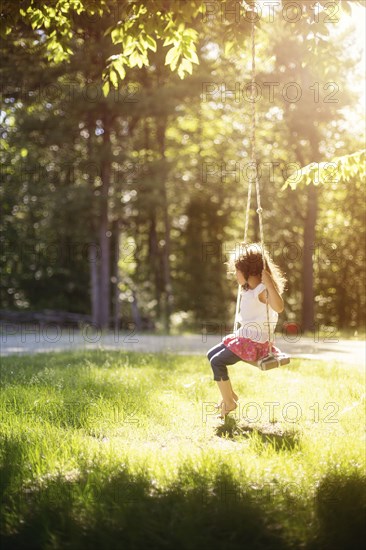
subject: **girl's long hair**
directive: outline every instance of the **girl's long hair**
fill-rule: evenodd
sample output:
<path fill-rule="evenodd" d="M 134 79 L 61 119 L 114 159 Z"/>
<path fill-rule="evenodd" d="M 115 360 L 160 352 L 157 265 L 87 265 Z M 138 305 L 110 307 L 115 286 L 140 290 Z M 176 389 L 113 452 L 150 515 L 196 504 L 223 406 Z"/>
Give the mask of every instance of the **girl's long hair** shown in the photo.
<path fill-rule="evenodd" d="M 262 248 L 260 243 L 249 243 L 251 244 L 240 243 L 240 255 L 236 258 L 232 258 L 227 262 L 230 272 L 234 273 L 236 268 L 237 269 L 242 272 L 247 281 L 250 275 L 254 276 L 258 275 L 260 276 L 264 267 L 270 274 L 279 294 L 282 294 L 285 289 L 286 277 L 279 267 L 274 263 L 265 247 L 263 251 L 265 262 L 265 267 L 263 263 Z"/>

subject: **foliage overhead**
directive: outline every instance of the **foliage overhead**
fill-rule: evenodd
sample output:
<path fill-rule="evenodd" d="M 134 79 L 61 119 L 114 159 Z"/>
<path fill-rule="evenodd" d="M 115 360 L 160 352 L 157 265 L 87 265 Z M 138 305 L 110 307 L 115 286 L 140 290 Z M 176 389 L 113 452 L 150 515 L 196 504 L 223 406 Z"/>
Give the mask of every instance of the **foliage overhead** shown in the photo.
<path fill-rule="evenodd" d="M 110 35 L 112 43 L 116 45 L 121 44 L 121 52 L 108 57 L 102 76 L 103 80 L 103 93 L 107 97 L 111 85 L 117 89 L 119 79 L 124 80 L 126 76 L 126 68 L 150 66 L 149 51 L 156 52 L 159 39 L 164 47 L 169 47 L 165 57 L 165 64 L 182 79 L 193 72 L 193 64 L 200 64 L 196 49 L 199 39 L 199 32 L 189 24 L 199 16 L 203 24 L 209 22 L 212 3 L 206 3 L 201 0 L 187 0 L 170 3 L 165 0 L 137 0 L 133 2 L 126 0 L 117 4 L 104 0 L 97 2 L 90 0 L 58 0 L 39 3 L 33 0 L 23 0 L 20 4 L 12 2 L 3 2 L 0 35 L 4 38 L 11 32 L 13 24 L 21 19 L 35 30 L 43 32 L 48 59 L 58 63 L 68 59 L 73 52 L 69 45 L 73 35 L 73 26 L 77 15 L 85 13 L 90 17 L 108 15 L 116 22 L 105 31 L 106 35 Z M 351 14 L 351 4 L 365 5 L 362 1 L 339 0 L 337 4 L 323 0 L 319 0 L 317 4 L 322 7 L 317 16 L 317 28 L 314 35 L 315 40 L 318 33 L 325 36 L 329 34 L 326 23 L 328 11 L 341 8 L 347 14 Z M 236 25 L 225 21 L 226 37 L 226 54 L 249 29 L 251 17 L 244 18 L 243 25 Z M 300 0 L 296 3 L 301 7 L 301 18 L 309 30 L 314 31 L 314 4 L 306 0 Z M 241 6 L 245 14 L 258 9 L 258 3 L 243 0 Z M 216 11 L 223 4 L 230 4 L 230 0 L 223 0 L 213 3 Z M 293 3 L 288 0 L 282 0 L 282 9 L 290 8 Z"/>
<path fill-rule="evenodd" d="M 298 184 L 308 184 L 312 183 L 315 185 L 327 183 L 328 184 L 336 184 L 342 181 L 348 182 L 354 178 L 358 178 L 364 181 L 366 174 L 366 149 L 355 153 L 333 158 L 330 162 L 313 162 L 291 174 L 283 186 L 282 190 L 289 186 L 295 190 Z"/>

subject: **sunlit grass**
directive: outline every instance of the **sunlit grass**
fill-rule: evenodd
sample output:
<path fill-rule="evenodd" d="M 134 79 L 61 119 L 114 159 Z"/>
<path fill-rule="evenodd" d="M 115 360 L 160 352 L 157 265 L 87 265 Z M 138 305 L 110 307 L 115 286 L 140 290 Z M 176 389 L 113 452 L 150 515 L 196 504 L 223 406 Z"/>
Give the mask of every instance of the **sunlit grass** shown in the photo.
<path fill-rule="evenodd" d="M 213 409 L 220 396 L 206 357 L 91 351 L 2 358 L 1 430 L 2 530 L 6 541 L 19 547 L 31 536 L 46 548 L 72 547 L 97 547 L 100 530 L 115 548 L 117 535 L 122 547 L 136 547 L 144 531 L 149 547 L 160 547 L 165 539 L 167 548 L 181 540 L 177 547 L 199 548 L 210 541 L 223 548 L 240 548 L 243 532 L 259 542 L 255 548 L 280 548 L 303 545 L 315 548 L 338 548 L 343 536 L 355 546 L 360 536 L 365 503 L 362 490 L 365 486 L 365 443 L 364 430 L 365 392 L 362 366 L 294 359 L 290 366 L 263 372 L 243 363 L 230 367 L 232 383 L 240 398 L 237 412 L 223 424 Z M 330 531 L 329 509 L 336 513 L 343 503 L 347 504 L 342 516 L 351 520 L 337 519 Z M 199 530 L 196 541 L 189 540 L 187 530 Z M 218 530 L 217 520 L 224 517 L 229 524 Z M 217 525 L 212 527 L 212 514 Z"/>

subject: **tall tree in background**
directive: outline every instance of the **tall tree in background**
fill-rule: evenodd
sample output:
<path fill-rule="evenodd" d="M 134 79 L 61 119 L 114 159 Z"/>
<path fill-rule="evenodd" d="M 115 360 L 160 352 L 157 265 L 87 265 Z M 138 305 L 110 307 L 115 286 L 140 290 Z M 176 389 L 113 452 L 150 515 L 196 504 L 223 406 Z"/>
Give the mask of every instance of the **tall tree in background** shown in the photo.
<path fill-rule="evenodd" d="M 291 151 L 289 160 L 294 160 L 300 168 L 312 162 L 319 163 L 322 159 L 321 147 L 325 147 L 327 130 L 331 122 L 344 119 L 343 109 L 356 101 L 355 94 L 351 92 L 347 78 L 342 68 L 347 67 L 351 69 L 353 61 L 344 49 L 341 41 L 330 40 L 329 26 L 319 24 L 313 44 L 308 38 L 308 26 L 304 23 L 292 24 L 280 19 L 278 23 L 270 29 L 271 50 L 275 56 L 273 70 L 268 74 L 259 74 L 262 84 L 269 80 L 273 85 L 276 96 L 283 101 L 273 103 L 281 109 L 288 133 L 287 142 Z M 316 242 L 318 215 L 318 179 L 316 179 L 302 191 L 306 194 L 306 201 L 303 205 L 303 212 L 298 211 L 298 215 L 303 223 L 303 230 L 297 241 L 302 251 L 302 326 L 304 330 L 313 330 L 315 319 L 315 294 L 314 275 L 316 252 L 319 243 Z M 326 21 L 326 11 L 323 17 Z M 282 93 L 278 92 L 282 86 Z M 326 83 L 323 76 L 327 77 Z"/>
<path fill-rule="evenodd" d="M 29 80 L 23 85 L 30 93 L 22 106 L 14 93 L 8 93 L 4 110 L 15 125 L 2 135 L 9 148 L 3 155 L 9 185 L 6 194 L 7 215 L 5 233 L 10 242 L 26 232 L 31 243 L 46 244 L 61 237 L 65 244 L 77 234 L 82 242 L 94 242 L 100 249 L 101 263 L 90 246 L 89 275 L 85 259 L 78 253 L 74 266 L 56 265 L 52 275 L 47 261 L 37 275 L 44 291 L 24 264 L 18 264 L 19 277 L 11 267 L 14 258 L 7 257 L 5 263 L 11 289 L 17 286 L 37 305 L 61 302 L 84 311 L 88 276 L 91 281 L 92 310 L 95 321 L 105 326 L 110 319 L 112 262 L 115 275 L 117 254 L 110 255 L 111 241 L 116 243 L 119 230 L 135 239 L 137 270 L 128 279 L 134 312 L 139 301 L 147 313 L 165 320 L 165 329 L 169 327 L 170 312 L 178 306 L 189 310 L 191 301 L 198 320 L 200 298 L 205 295 L 204 317 L 214 318 L 227 291 L 217 292 L 223 286 L 225 275 L 222 265 L 203 265 L 194 252 L 206 242 L 215 242 L 221 250 L 226 238 L 236 239 L 242 234 L 244 190 L 233 177 L 220 178 L 220 169 L 216 169 L 217 179 L 202 180 L 201 168 L 204 162 L 219 165 L 223 162 L 248 158 L 249 106 L 199 102 L 203 81 L 248 80 L 249 43 L 248 38 L 250 27 L 248 20 L 219 25 L 202 17 L 197 2 L 182 3 L 176 12 L 161 0 L 155 4 L 163 9 L 160 14 L 143 9 L 145 2 L 134 2 L 135 18 L 118 24 L 113 16 L 113 2 L 102 3 L 91 21 L 87 16 L 93 9 L 92 2 L 79 3 L 87 9 L 69 19 L 73 2 L 61 13 L 45 4 L 40 11 L 28 2 L 22 2 L 22 15 L 15 3 L 4 3 L 6 11 L 15 16 L 12 34 L 7 34 L 3 52 L 12 54 L 3 73 L 7 83 L 11 64 L 31 61 L 39 83 L 59 86 L 63 90 L 74 81 L 72 102 L 66 102 L 59 98 L 36 102 L 33 96 L 38 84 Z M 258 142 L 261 162 L 271 158 L 271 145 L 276 141 L 278 157 L 284 163 L 296 160 L 300 165 L 320 158 L 333 136 L 326 129 L 332 117 L 337 121 L 339 104 L 314 104 L 315 87 L 306 99 L 298 102 L 281 101 L 282 120 L 277 119 L 271 105 L 259 104 Z M 257 36 L 268 56 L 274 47 L 275 63 L 269 72 L 259 71 L 258 78 L 300 83 L 304 91 L 323 77 L 325 66 L 333 56 L 328 79 L 339 82 L 341 52 L 332 45 L 328 48 L 326 35 L 319 22 L 320 36 L 307 41 L 311 11 L 308 3 L 303 3 L 308 18 L 289 36 L 290 26 L 271 25 L 275 35 L 266 44 L 264 34 Z M 291 197 L 287 190 L 281 197 L 278 192 L 282 182 L 265 187 L 266 227 L 271 226 L 271 239 L 295 239 L 298 229 L 307 244 L 307 261 L 294 260 L 290 298 L 295 304 L 301 292 L 299 273 L 304 265 L 304 321 L 311 328 L 314 312 L 306 306 L 313 301 L 313 243 L 316 235 L 317 203 L 322 200 L 315 185 Z M 29 181 L 26 193 L 19 179 L 16 189 L 8 189 L 14 182 L 14 166 L 25 158 L 28 165 L 56 163 L 56 185 L 36 186 Z M 115 163 L 127 161 L 142 162 L 146 170 L 137 183 L 114 182 Z M 136 105 L 115 101 L 119 77 L 126 83 L 139 83 L 140 91 Z M 237 41 L 229 60 L 220 57 L 228 40 Z M 70 291 L 68 304 L 62 297 L 68 284 L 78 289 L 78 297 Z M 85 101 L 86 86 L 92 86 L 98 96 Z M 48 51 L 60 65 L 43 63 Z M 104 78 L 104 99 L 101 93 L 101 76 L 107 61 L 108 68 Z M 212 47 L 219 45 L 220 56 L 212 60 Z M 73 52 L 70 65 L 66 65 L 67 47 Z M 214 280 L 205 288 L 205 271 Z M 44 211 L 57 213 L 53 220 L 44 216 Z M 309 53 L 309 46 L 318 48 L 315 71 L 315 52 Z M 198 269 L 193 290 L 190 275 Z M 20 74 L 31 76 L 24 63 Z M 146 270 L 148 256 L 153 273 Z M 261 68 L 262 55 L 259 51 L 257 64 Z M 308 219 L 300 223 L 308 207 Z M 190 291 L 183 300 L 185 284 Z M 342 90 L 342 105 L 348 101 Z M 195 234 L 200 236 L 199 247 L 194 239 Z M 197 72 L 187 77 L 193 66 Z M 200 120 L 198 130 L 192 120 Z M 331 94 L 320 87 L 319 93 Z M 312 193 L 307 203 L 305 193 Z"/>

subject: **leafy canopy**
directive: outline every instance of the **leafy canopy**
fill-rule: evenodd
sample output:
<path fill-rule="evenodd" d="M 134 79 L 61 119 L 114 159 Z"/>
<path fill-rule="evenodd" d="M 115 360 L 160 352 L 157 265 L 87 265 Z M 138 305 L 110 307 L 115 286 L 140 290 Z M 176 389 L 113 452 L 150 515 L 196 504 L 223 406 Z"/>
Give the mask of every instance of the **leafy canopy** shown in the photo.
<path fill-rule="evenodd" d="M 77 25 L 77 15 L 84 13 L 92 17 L 110 15 L 117 22 L 105 31 L 105 36 L 110 35 L 113 44 L 121 44 L 121 52 L 109 57 L 102 75 L 103 81 L 103 93 L 107 97 L 111 85 L 117 89 L 118 80 L 126 78 L 126 68 L 150 66 L 149 52 L 156 52 L 158 47 L 157 41 L 161 39 L 163 47 L 169 47 L 165 57 L 165 64 L 182 79 L 188 74 L 192 74 L 194 64 L 198 65 L 199 61 L 196 50 L 200 34 L 190 24 L 199 16 L 203 23 L 209 19 L 207 11 L 211 10 L 213 4 L 216 10 L 228 1 L 218 0 L 208 3 L 198 0 L 187 0 L 170 2 L 166 0 L 126 0 L 117 3 L 106 0 L 50 0 L 41 3 L 34 0 L 23 0 L 19 2 L 6 1 L 2 3 L 0 34 L 4 39 L 11 31 L 13 26 L 20 21 L 30 25 L 33 30 L 42 30 L 47 52 L 48 59 L 58 63 L 66 60 L 74 53 L 70 47 L 74 25 Z M 302 8 L 303 21 L 310 26 L 314 23 L 313 3 L 306 0 L 298 0 L 297 4 Z M 226 31 L 227 47 L 232 47 L 233 32 L 238 32 L 228 25 Z M 339 0 L 338 4 L 346 13 L 351 14 L 351 2 L 347 0 Z M 242 0 L 242 6 L 244 10 L 257 9 L 258 3 Z M 317 4 L 327 13 L 330 3 L 326 0 L 319 0 Z M 294 3 L 287 0 L 282 0 L 283 7 Z M 118 9 L 117 17 L 113 17 L 116 9 Z M 362 5 L 360 0 L 352 3 Z"/>
<path fill-rule="evenodd" d="M 356 177 L 364 180 L 366 175 L 366 149 L 355 153 L 337 157 L 328 162 L 323 162 L 319 163 L 313 162 L 306 166 L 293 172 L 285 182 L 282 188 L 290 187 L 295 190 L 298 184 L 308 184 L 312 183 L 315 185 L 327 183 L 336 184 L 342 181 L 347 182 Z"/>

